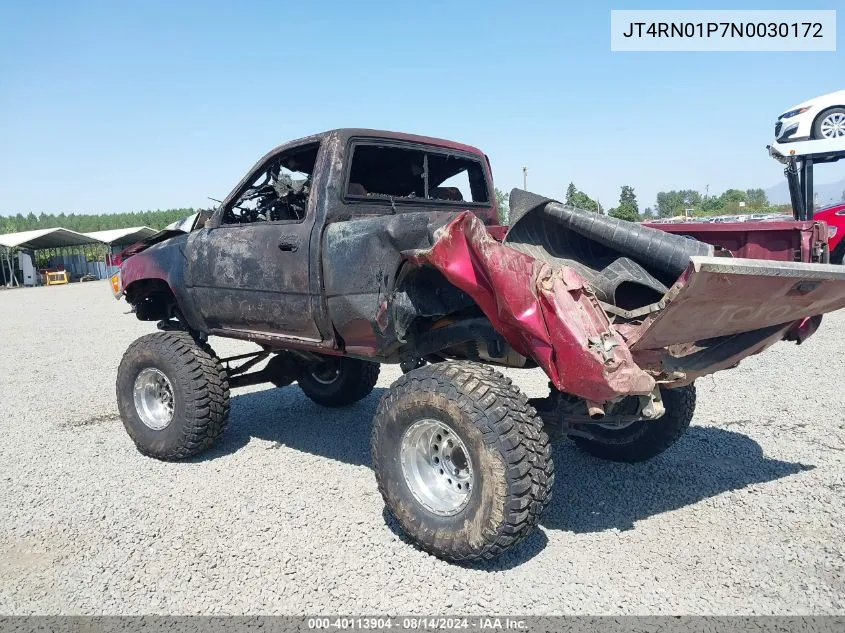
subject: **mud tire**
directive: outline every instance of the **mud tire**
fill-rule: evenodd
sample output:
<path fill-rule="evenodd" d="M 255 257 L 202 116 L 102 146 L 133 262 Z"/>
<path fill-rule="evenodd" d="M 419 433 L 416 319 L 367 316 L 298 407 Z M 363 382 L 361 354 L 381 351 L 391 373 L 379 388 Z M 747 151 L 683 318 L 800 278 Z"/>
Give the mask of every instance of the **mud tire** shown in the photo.
<path fill-rule="evenodd" d="M 379 489 L 388 510 L 411 540 L 423 550 L 446 561 L 468 563 L 495 558 L 519 543 L 533 531 L 550 500 L 555 475 L 549 442 L 540 420 L 526 398 L 510 380 L 489 367 L 468 363 L 445 362 L 416 369 L 398 379 L 381 399 L 374 419 L 371 445 L 373 465 Z M 420 502 L 410 488 L 401 463 L 401 447 L 406 431 L 418 421 L 433 419 L 447 424 L 464 444 L 473 467 L 473 485 L 465 506 L 452 516 L 437 515 Z"/>
<path fill-rule="evenodd" d="M 573 436 L 572 440 L 579 449 L 593 456 L 610 461 L 634 463 L 648 460 L 662 453 L 679 440 L 689 426 L 694 413 L 696 401 L 696 393 L 694 384 L 673 389 L 660 389 L 666 412 L 662 417 L 656 420 L 641 420 L 621 429 L 605 429 L 592 424 L 591 432 L 595 435 L 595 439 Z"/>
<path fill-rule="evenodd" d="M 326 362 L 336 364 L 337 376 L 329 382 L 324 379 L 320 379 L 318 371 L 304 369 L 302 375 L 298 378 L 298 383 L 303 392 L 314 402 L 325 407 L 341 407 L 350 405 L 362 399 L 371 393 L 378 379 L 380 368 L 379 364 L 367 361 L 345 357 L 327 357 Z"/>
<path fill-rule="evenodd" d="M 225 430 L 229 413 L 229 389 L 227 376 L 219 360 L 207 344 L 195 341 L 187 331 L 168 331 L 145 335 L 131 344 L 124 355 L 118 369 L 116 389 L 120 417 L 128 434 L 141 454 L 161 460 L 174 461 L 192 457 L 210 448 Z M 166 376 L 172 386 L 173 412 L 171 421 L 163 429 L 155 430 L 143 423 L 136 407 L 133 394 L 136 378 L 146 368 L 157 369 Z"/>

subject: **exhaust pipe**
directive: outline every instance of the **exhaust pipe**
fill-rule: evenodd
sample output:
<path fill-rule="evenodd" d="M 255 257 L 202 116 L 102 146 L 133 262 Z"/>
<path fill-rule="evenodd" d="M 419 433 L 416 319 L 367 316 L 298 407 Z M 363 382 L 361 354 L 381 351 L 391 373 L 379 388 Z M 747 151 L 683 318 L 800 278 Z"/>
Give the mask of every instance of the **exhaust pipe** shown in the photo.
<path fill-rule="evenodd" d="M 605 415 L 605 411 L 602 405 L 596 402 L 590 401 L 586 401 L 588 415 L 591 420 L 600 420 L 604 419 Z"/>

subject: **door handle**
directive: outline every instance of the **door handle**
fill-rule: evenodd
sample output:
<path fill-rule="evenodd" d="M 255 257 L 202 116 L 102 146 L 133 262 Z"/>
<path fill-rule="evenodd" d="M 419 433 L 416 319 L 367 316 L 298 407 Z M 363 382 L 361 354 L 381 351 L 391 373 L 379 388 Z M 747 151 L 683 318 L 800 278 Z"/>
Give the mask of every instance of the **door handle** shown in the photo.
<path fill-rule="evenodd" d="M 297 252 L 299 245 L 299 240 L 294 237 L 285 237 L 280 240 L 278 247 L 281 251 L 286 252 Z"/>

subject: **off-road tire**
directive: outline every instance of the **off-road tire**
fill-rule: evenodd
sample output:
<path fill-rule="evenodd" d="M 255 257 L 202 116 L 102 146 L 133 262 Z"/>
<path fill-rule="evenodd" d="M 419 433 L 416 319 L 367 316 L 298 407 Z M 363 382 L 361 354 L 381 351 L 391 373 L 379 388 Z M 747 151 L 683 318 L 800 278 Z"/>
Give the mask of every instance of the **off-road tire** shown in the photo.
<path fill-rule="evenodd" d="M 674 444 L 684 433 L 689 426 L 695 410 L 696 394 L 694 384 L 673 389 L 660 389 L 666 412 L 661 418 L 654 420 L 641 420 L 621 429 L 608 429 L 595 425 L 590 425 L 590 432 L 594 434 L 595 439 L 577 436 L 571 436 L 574 443 L 583 451 L 599 458 L 613 461 L 630 463 L 646 461 L 662 453 Z"/>
<path fill-rule="evenodd" d="M 211 447 L 224 431 L 229 416 L 229 387 L 226 373 L 217 357 L 207 344 L 195 341 L 188 332 L 168 331 L 145 335 L 131 344 L 125 353 L 119 367 L 116 388 L 119 411 L 126 430 L 141 454 L 163 460 L 181 460 L 198 454 Z M 173 391 L 173 417 L 169 424 L 161 430 L 153 430 L 142 422 L 135 405 L 133 391 L 137 376 L 144 368 L 156 368 L 170 380 Z"/>
<path fill-rule="evenodd" d="M 379 375 L 380 366 L 376 363 L 345 357 L 329 357 L 329 361 L 339 363 L 339 374 L 335 380 L 327 384 L 319 381 L 308 369 L 304 369 L 298 380 L 298 384 L 307 397 L 316 403 L 326 407 L 341 407 L 350 405 L 362 399 L 371 393 L 375 386 Z"/>
<path fill-rule="evenodd" d="M 379 489 L 387 508 L 411 540 L 423 550 L 448 561 L 469 563 L 494 558 L 521 542 L 536 526 L 550 500 L 554 477 L 554 468 L 549 441 L 540 420 L 526 398 L 510 380 L 487 366 L 460 362 L 445 362 L 416 369 L 398 379 L 382 398 L 374 418 L 371 447 L 373 465 Z M 400 456 L 402 439 L 407 429 L 420 420 L 435 419 L 446 423 L 462 439 L 474 467 L 474 483 L 466 505 L 456 514 L 449 516 L 435 514 L 418 501 L 405 478 Z"/>

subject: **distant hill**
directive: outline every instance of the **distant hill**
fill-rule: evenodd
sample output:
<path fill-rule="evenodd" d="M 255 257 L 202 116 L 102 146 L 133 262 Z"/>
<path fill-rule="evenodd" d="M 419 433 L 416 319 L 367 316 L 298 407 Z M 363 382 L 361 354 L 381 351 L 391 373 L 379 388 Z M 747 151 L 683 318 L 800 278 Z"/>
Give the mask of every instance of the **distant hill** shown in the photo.
<path fill-rule="evenodd" d="M 843 199 L 843 192 L 845 192 L 845 178 L 836 182 L 824 184 L 819 182 L 814 183 L 814 190 L 818 195 L 817 199 L 820 206 L 825 206 L 829 204 L 835 203 Z M 765 190 L 768 199 L 771 204 L 786 204 L 790 203 L 790 197 L 785 176 L 782 182 Z"/>

